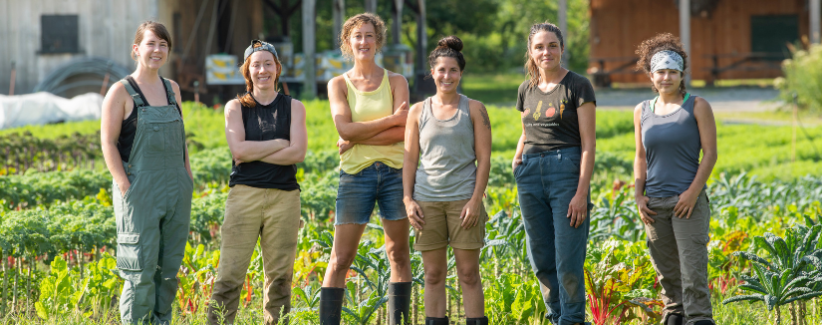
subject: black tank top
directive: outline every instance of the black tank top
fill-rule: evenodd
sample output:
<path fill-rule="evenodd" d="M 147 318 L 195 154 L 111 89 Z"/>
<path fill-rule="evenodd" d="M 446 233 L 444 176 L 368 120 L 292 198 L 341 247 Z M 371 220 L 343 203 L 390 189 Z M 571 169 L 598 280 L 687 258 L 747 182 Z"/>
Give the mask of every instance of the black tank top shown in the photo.
<path fill-rule="evenodd" d="M 242 117 L 246 141 L 262 141 L 278 139 L 290 140 L 291 107 L 292 97 L 280 94 L 268 105 L 262 105 L 257 101 L 255 107 L 242 106 Z M 232 159 L 232 170 L 229 183 L 230 187 L 239 184 L 260 188 L 270 188 L 284 190 L 299 190 L 300 187 L 296 179 L 297 165 L 279 165 L 271 164 L 260 161 L 256 161 L 235 165 Z"/>
<path fill-rule="evenodd" d="M 125 162 L 129 162 L 132 147 L 137 128 L 138 118 L 138 108 L 135 101 L 134 107 L 130 115 L 122 122 L 121 129 L 118 139 L 117 148 L 122 160 Z M 142 101 L 148 105 L 148 101 L 132 76 L 128 76 L 125 78 L 141 97 Z M 179 103 L 176 104 L 178 112 L 182 115 Z M 167 94 L 169 89 L 166 88 L 165 82 L 162 83 Z"/>

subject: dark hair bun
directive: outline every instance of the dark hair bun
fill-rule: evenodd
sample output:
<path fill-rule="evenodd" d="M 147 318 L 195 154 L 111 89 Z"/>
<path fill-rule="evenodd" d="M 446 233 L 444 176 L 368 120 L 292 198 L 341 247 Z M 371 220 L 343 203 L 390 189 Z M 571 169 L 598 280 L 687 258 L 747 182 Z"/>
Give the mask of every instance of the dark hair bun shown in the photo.
<path fill-rule="evenodd" d="M 463 43 L 460 38 L 459 38 L 455 36 L 448 36 L 438 41 L 438 48 L 450 48 L 460 53 L 463 48 Z"/>

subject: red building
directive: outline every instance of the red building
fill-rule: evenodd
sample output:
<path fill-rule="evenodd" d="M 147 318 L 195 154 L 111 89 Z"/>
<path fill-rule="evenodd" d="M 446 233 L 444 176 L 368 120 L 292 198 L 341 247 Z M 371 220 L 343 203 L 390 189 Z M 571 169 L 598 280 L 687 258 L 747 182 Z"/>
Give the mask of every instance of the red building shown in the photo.
<path fill-rule="evenodd" d="M 819 40 L 819 0 L 691 0 L 684 5 L 690 5 L 690 34 L 683 39 L 690 38 L 690 53 L 689 68 L 692 79 L 704 80 L 709 84 L 718 79 L 774 78 L 782 74 L 780 66 L 782 60 L 790 56 L 790 48 L 807 44 Z M 660 33 L 667 32 L 682 37 L 680 22 L 679 0 L 590 0 L 590 50 L 589 71 L 598 85 L 606 86 L 613 82 L 647 82 L 647 77 L 635 70 L 636 48 L 642 41 Z M 815 37 L 811 28 L 812 24 L 817 27 Z M 810 15 L 813 10 L 817 15 Z M 811 24 L 813 18 L 817 23 Z"/>

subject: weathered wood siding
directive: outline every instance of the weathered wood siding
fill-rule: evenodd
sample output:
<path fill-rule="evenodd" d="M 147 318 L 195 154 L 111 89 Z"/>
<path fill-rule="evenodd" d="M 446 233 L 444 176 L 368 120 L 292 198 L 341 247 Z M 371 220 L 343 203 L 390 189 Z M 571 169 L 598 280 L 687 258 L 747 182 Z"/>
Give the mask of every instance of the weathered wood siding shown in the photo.
<path fill-rule="evenodd" d="M 206 49 L 215 3 L 225 3 L 224 10 L 233 12 L 223 19 L 228 20 L 233 15 L 233 32 L 230 38 L 229 54 L 241 56 L 251 40 L 259 37 L 263 27 L 262 0 L 237 0 L 0 0 L 0 94 L 8 94 L 12 60 L 16 62 L 17 73 L 15 94 L 30 93 L 41 80 L 59 66 L 78 58 L 90 56 L 110 59 L 127 68 L 133 69 L 137 66 L 130 56 L 135 30 L 145 20 L 159 21 L 167 27 L 172 36 L 173 48 L 167 63 L 160 72 L 164 77 L 176 78 L 181 70 L 183 50 L 191 39 L 188 55 L 185 61 L 189 71 L 204 74 L 204 57 L 209 54 L 222 52 L 226 49 L 218 46 L 219 31 L 216 26 L 210 48 Z M 77 15 L 80 53 L 70 54 L 40 54 L 41 40 L 41 15 Z M 202 6 L 206 8 L 199 26 L 194 27 L 197 16 Z M 174 14 L 179 14 L 179 31 L 175 31 Z"/>
<path fill-rule="evenodd" d="M 89 56 L 108 58 L 128 68 L 135 68 L 134 63 L 129 55 L 135 31 L 139 24 L 147 20 L 158 20 L 168 25 L 170 17 L 159 17 L 159 5 L 167 1 L 161 0 L 0 0 L 0 68 L 0 93 L 8 93 L 11 61 L 15 61 L 17 69 L 16 93 L 26 93 L 32 91 L 39 81 L 57 67 L 78 57 Z M 41 40 L 41 15 L 59 15 L 78 15 L 79 48 L 82 53 L 72 54 L 40 54 Z M 164 69 L 164 76 L 171 69 Z"/>
<path fill-rule="evenodd" d="M 712 59 L 705 56 L 715 54 L 751 53 L 751 27 L 750 16 L 755 15 L 774 15 L 795 14 L 799 15 L 799 35 L 806 38 L 809 33 L 809 11 L 806 0 L 720 0 L 709 17 L 691 16 L 691 53 L 690 68 L 693 78 L 705 80 L 711 77 L 709 69 L 713 66 Z M 638 45 L 643 41 L 659 33 L 668 32 L 679 36 L 678 10 L 673 0 L 591 0 L 590 49 L 590 68 L 599 67 L 596 58 L 633 57 Z M 781 72 L 764 70 L 755 72 L 741 71 L 727 71 L 720 76 L 724 79 L 763 78 L 777 77 Z M 611 76 L 614 82 L 647 82 L 647 76 L 640 74 L 619 74 Z M 724 58 L 719 61 L 721 67 L 737 60 L 732 58 Z M 611 69 L 623 63 L 606 63 L 606 70 Z"/>

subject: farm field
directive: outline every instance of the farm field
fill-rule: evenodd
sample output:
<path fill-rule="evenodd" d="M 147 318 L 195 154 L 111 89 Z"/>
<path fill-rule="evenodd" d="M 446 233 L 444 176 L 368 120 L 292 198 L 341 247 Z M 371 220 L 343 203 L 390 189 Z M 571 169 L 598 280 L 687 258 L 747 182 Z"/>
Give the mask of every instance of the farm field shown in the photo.
<path fill-rule="evenodd" d="M 99 149 L 99 122 L 90 121 L 0 131 L 0 175 L 0 259 L 0 324 L 119 324 L 117 300 L 122 284 L 114 265 L 116 231 L 111 203 L 111 181 Z M 822 155 L 822 127 L 806 127 L 807 136 L 798 134 L 794 159 L 790 126 L 718 124 L 719 159 L 709 184 L 712 211 L 709 273 L 715 317 L 719 324 L 763 324 L 780 320 L 781 324 L 822 324 L 822 261 Z M 591 192 L 594 203 L 586 265 L 589 321 L 598 324 L 655 324 L 660 316 L 659 288 L 647 252 L 644 229 L 636 213 L 631 182 L 634 139 L 631 111 L 597 111 L 597 156 Z M 547 324 L 538 284 L 532 275 L 525 252 L 524 236 L 510 162 L 521 130 L 518 113 L 507 106 L 490 105 L 489 110 L 493 134 L 492 168 L 485 204 L 491 218 L 486 225 L 486 245 L 480 258 L 487 312 L 492 324 Z M 183 107 L 195 186 L 189 244 L 179 275 L 175 324 L 205 324 L 205 312 L 219 259 L 219 227 L 222 222 L 230 163 L 221 110 L 188 102 Z M 307 225 L 301 229 L 293 282 L 292 324 L 317 324 L 318 293 L 333 239 L 333 213 L 338 177 L 337 135 L 325 100 L 306 101 L 310 151 L 300 169 L 302 216 Z M 386 324 L 385 302 L 388 272 L 379 220 L 375 220 L 364 236 L 355 265 L 349 276 L 345 316 L 346 324 Z M 262 262 L 260 254 L 253 255 L 237 323 L 256 324 L 262 323 Z M 421 254 L 412 251 L 414 286 L 413 323 L 422 324 L 424 317 Z M 452 320 L 461 319 L 461 297 L 455 276 L 448 278 L 448 313 Z M 742 294 L 757 302 L 721 303 Z"/>

